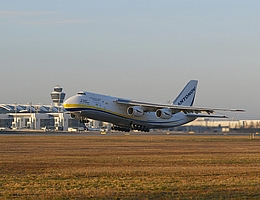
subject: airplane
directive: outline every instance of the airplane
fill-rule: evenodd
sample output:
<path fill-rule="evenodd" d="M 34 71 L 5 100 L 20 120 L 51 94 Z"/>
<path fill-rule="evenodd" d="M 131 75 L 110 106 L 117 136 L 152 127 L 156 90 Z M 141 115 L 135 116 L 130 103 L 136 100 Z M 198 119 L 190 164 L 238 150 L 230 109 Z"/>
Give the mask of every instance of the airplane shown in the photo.
<path fill-rule="evenodd" d="M 146 102 L 127 99 L 89 92 L 78 92 L 76 95 L 69 98 L 63 104 L 65 110 L 70 114 L 72 118 L 80 120 L 80 122 L 85 123 L 90 119 L 106 122 L 113 124 L 112 130 L 115 130 L 129 132 L 132 130 L 136 130 L 145 132 L 149 132 L 150 129 L 166 129 L 182 125 L 190 122 L 200 117 L 228 118 L 224 115 L 216 115 L 214 111 L 239 111 L 243 112 L 245 110 L 237 109 L 205 108 L 201 107 L 193 107 L 198 81 L 196 80 L 190 80 L 174 101 L 170 104 L 163 104 Z"/>

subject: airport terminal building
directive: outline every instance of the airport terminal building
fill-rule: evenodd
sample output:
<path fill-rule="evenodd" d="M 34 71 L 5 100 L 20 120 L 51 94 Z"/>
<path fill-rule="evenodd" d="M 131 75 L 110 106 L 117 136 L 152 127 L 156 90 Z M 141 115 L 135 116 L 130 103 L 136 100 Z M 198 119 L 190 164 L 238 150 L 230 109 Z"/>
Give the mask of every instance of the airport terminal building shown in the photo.
<path fill-rule="evenodd" d="M 51 98 L 53 102 L 51 105 L 40 105 L 42 104 L 35 105 L 31 103 L 25 104 L 20 104 L 16 103 L 12 104 L 0 104 L 0 129 L 14 129 L 12 130 L 20 129 L 26 129 L 39 130 L 43 129 L 62 130 L 67 131 L 70 126 L 74 128 L 84 126 L 84 125 L 79 123 L 79 121 L 71 118 L 70 115 L 65 113 L 62 105 L 65 97 L 65 94 L 60 86 L 56 86 L 51 94 Z"/>

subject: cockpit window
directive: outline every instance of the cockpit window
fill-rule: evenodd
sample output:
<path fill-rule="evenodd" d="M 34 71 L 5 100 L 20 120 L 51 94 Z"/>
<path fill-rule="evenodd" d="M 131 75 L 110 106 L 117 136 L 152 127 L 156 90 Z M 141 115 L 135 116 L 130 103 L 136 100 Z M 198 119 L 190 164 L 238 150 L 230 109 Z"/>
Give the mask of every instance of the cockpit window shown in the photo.
<path fill-rule="evenodd" d="M 81 91 L 76 94 L 80 95 L 86 95 L 86 92 Z"/>

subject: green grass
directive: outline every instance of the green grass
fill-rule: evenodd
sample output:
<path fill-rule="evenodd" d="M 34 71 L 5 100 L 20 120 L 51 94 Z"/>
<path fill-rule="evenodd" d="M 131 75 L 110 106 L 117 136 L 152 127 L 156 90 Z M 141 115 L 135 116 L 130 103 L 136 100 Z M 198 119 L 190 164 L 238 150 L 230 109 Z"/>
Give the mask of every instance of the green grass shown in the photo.
<path fill-rule="evenodd" d="M 48 136 L 44 137 L 36 136 L 24 136 L 20 137 L 10 136 L 0 136 L 0 199 L 132 199 L 260 199 L 260 139 L 249 140 L 248 137 L 216 136 L 205 137 L 201 136 L 174 136 L 170 135 L 164 136 L 107 136 L 68 136 L 64 137 Z"/>

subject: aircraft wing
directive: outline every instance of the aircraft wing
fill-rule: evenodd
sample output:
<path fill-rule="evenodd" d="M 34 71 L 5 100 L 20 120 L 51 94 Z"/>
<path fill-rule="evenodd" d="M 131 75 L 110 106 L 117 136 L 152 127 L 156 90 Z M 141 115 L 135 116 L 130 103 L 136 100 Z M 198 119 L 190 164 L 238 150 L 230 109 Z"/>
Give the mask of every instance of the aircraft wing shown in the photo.
<path fill-rule="evenodd" d="M 173 114 L 178 112 L 182 112 L 191 116 L 204 117 L 219 117 L 224 118 L 227 116 L 221 115 L 209 115 L 215 113 L 215 111 L 223 111 L 240 112 L 244 112 L 244 110 L 240 109 L 236 109 L 216 108 L 197 107 L 191 106 L 183 106 L 168 104 L 162 104 L 152 103 L 140 101 L 123 99 L 117 99 L 117 101 L 115 101 L 119 104 L 122 104 L 130 106 L 140 106 L 143 108 L 144 112 L 154 112 L 158 109 L 162 109 L 165 108 L 170 109 Z"/>

